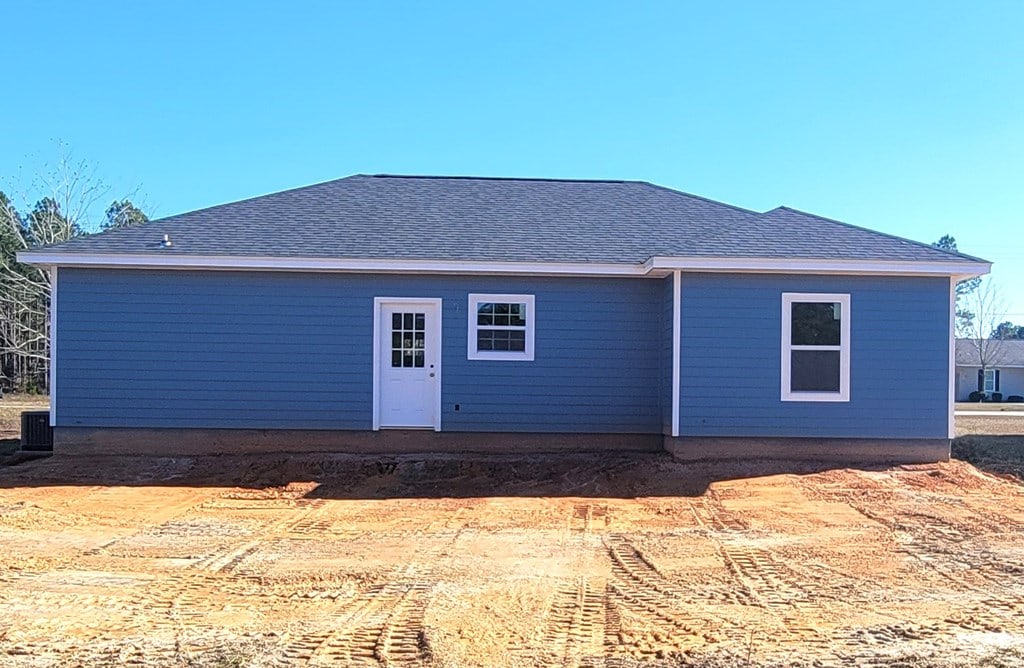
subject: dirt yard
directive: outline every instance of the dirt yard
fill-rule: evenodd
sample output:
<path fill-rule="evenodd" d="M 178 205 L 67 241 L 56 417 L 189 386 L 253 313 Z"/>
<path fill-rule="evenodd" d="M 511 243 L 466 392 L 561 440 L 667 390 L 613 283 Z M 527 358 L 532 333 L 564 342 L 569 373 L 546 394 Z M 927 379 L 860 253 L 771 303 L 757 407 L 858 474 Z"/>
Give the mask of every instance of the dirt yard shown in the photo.
<path fill-rule="evenodd" d="M 874 470 L 820 469 L 810 465 L 682 465 L 665 456 L 565 456 L 377 459 L 344 456 L 48 459 L 0 470 L 0 665 L 191 665 L 582 666 L 697 665 L 703 666 L 1018 665 L 1024 664 L 1024 485 L 959 463 Z"/>

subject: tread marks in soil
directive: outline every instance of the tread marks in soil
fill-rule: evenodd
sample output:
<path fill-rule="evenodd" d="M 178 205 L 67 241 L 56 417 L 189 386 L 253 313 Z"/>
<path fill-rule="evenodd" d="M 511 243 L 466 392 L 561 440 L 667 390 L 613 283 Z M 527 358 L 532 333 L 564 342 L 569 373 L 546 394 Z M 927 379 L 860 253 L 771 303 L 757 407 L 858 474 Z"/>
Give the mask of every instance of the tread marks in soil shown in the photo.
<path fill-rule="evenodd" d="M 583 504 L 579 504 L 574 507 L 574 511 L 571 520 L 571 530 L 589 534 L 593 529 L 596 518 L 601 520 L 606 527 L 610 522 L 610 517 L 607 505 Z"/>
<path fill-rule="evenodd" d="M 703 496 L 688 500 L 691 510 L 699 526 L 710 531 L 720 532 L 737 531 L 746 531 L 749 527 L 741 518 L 727 510 L 713 490 L 708 490 Z"/>
<path fill-rule="evenodd" d="M 844 495 L 840 499 L 868 518 L 890 529 L 899 541 L 903 552 L 914 559 L 920 566 L 935 573 L 943 584 L 956 591 L 990 595 L 994 586 L 1002 590 L 1009 585 L 1013 585 L 1024 571 L 1020 564 L 982 549 L 972 549 L 970 542 L 974 535 L 938 514 L 907 513 L 897 508 L 887 508 L 884 500 L 870 498 L 865 501 Z M 980 516 L 974 513 L 976 522 L 990 533 L 997 533 L 1005 529 L 995 518 Z M 966 512 L 961 504 L 935 499 L 933 508 L 947 507 L 953 514 L 962 515 Z"/>
<path fill-rule="evenodd" d="M 790 605 L 796 602 L 809 602 L 810 596 L 796 574 L 775 561 L 767 550 L 740 544 L 731 538 L 735 532 L 747 531 L 748 527 L 740 518 L 727 510 L 711 489 L 705 495 L 690 501 L 691 509 L 698 524 L 714 537 L 720 555 L 726 566 L 735 576 L 743 588 L 736 597 L 737 602 L 748 605 L 758 605 L 764 607 L 773 607 Z"/>
<path fill-rule="evenodd" d="M 238 543 L 228 544 L 214 550 L 191 565 L 191 568 L 212 573 L 232 573 L 238 569 L 245 559 L 259 551 L 269 538 L 276 538 L 295 530 L 295 527 L 310 521 L 310 517 L 315 515 L 325 504 L 324 500 L 291 501 L 292 507 L 299 512 L 269 522 L 259 531 L 256 538 Z"/>
<path fill-rule="evenodd" d="M 586 661 L 593 661 L 593 657 L 601 654 L 605 636 L 606 586 L 604 580 L 581 577 L 573 583 L 568 583 L 557 590 L 548 613 L 548 619 L 540 638 L 550 665 L 574 666 Z"/>
<path fill-rule="evenodd" d="M 534 647 L 510 645 L 510 652 L 533 657 L 538 650 L 545 658 L 546 665 L 558 665 L 566 667 L 603 665 L 602 653 L 606 635 L 607 587 L 604 579 L 579 575 L 573 581 L 563 583 L 556 591 L 546 615 L 544 626 L 539 630 Z M 575 571 L 580 572 L 585 556 L 598 551 L 599 542 L 591 532 L 597 519 L 606 527 L 611 521 L 607 505 L 576 504 L 567 520 L 567 547 L 574 552 Z"/>
<path fill-rule="evenodd" d="M 607 653 L 620 653 L 624 645 L 642 655 L 648 653 L 641 640 L 624 634 L 622 628 L 623 614 L 639 615 L 648 620 L 655 636 L 671 639 L 678 649 L 718 641 L 724 636 L 740 635 L 741 630 L 724 624 L 721 619 L 697 618 L 688 613 L 689 603 L 696 597 L 663 576 L 637 548 L 622 535 L 613 534 L 606 537 L 605 546 L 611 561 L 612 580 L 608 583 L 606 608 L 605 647 Z M 706 605 L 707 601 L 701 601 L 701 605 Z"/>
<path fill-rule="evenodd" d="M 432 565 L 424 568 L 408 566 L 394 573 L 388 582 L 371 587 L 352 600 L 330 612 L 325 626 L 302 636 L 283 648 L 282 656 L 287 662 L 305 665 L 386 665 L 419 664 L 429 658 L 431 652 L 424 622 L 435 582 L 433 566 L 450 555 L 453 546 L 461 534 L 468 508 L 458 508 L 444 523 L 451 531 L 445 531 L 449 540 L 417 553 L 411 562 Z M 291 528 L 304 525 L 293 522 Z M 313 522 L 321 521 L 314 516 Z"/>
<path fill-rule="evenodd" d="M 898 498 L 883 492 L 837 490 L 824 493 L 816 489 L 815 496 L 833 502 L 845 503 L 867 518 L 887 528 L 898 540 L 903 553 L 912 558 L 919 568 L 934 573 L 940 586 L 969 595 L 980 595 L 984 597 L 961 607 L 943 619 L 922 623 L 900 620 L 884 625 L 838 631 L 831 637 L 837 654 L 856 665 L 862 665 L 875 655 L 871 648 L 882 644 L 930 639 L 935 636 L 956 635 L 965 631 L 1019 633 L 1024 627 L 1024 597 L 1019 589 L 1021 566 L 986 550 L 973 548 L 970 544 L 976 535 L 942 516 L 941 509 L 946 508 L 955 517 L 973 516 L 972 521 L 986 533 L 999 533 L 1006 530 L 1001 518 L 981 514 L 966 507 L 962 500 L 933 498 L 927 513 L 909 512 L 902 508 Z"/>
<path fill-rule="evenodd" d="M 284 649 L 283 656 L 287 661 L 315 665 L 378 665 L 390 665 L 421 662 L 429 657 L 429 648 L 424 635 L 424 618 L 432 588 L 428 582 L 399 582 L 395 581 L 374 587 L 360 595 L 350 607 L 338 610 L 330 615 L 331 630 L 306 635 Z"/>

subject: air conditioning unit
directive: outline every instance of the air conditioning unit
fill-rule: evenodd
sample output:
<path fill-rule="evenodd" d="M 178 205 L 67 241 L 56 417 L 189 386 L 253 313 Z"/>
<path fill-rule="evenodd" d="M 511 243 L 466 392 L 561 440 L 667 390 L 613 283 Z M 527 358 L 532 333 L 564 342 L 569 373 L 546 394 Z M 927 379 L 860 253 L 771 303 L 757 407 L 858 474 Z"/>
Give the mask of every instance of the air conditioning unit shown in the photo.
<path fill-rule="evenodd" d="M 27 411 L 21 413 L 21 450 L 26 451 L 53 451 L 53 429 L 50 425 L 49 411 Z"/>

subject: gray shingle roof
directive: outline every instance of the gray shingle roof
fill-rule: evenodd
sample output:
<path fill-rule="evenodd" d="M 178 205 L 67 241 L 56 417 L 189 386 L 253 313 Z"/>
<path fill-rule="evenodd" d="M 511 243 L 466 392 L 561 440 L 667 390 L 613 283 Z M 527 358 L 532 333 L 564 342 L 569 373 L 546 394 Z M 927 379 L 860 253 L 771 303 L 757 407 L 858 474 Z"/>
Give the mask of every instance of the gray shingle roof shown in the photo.
<path fill-rule="evenodd" d="M 986 342 L 988 346 L 986 353 L 990 367 L 1024 367 L 1024 340 L 1004 340 L 996 342 L 990 341 Z M 956 339 L 956 365 L 961 366 L 980 366 L 976 343 L 969 339 Z"/>
<path fill-rule="evenodd" d="M 168 254 L 159 245 L 164 233 L 171 237 L 174 255 L 205 255 L 381 259 L 642 263 L 653 256 L 745 257 L 919 261 L 965 261 L 973 258 L 781 207 L 761 214 L 644 182 L 354 175 L 350 177 L 168 217 L 137 228 L 120 229 L 72 240 L 46 250 L 70 254 Z"/>

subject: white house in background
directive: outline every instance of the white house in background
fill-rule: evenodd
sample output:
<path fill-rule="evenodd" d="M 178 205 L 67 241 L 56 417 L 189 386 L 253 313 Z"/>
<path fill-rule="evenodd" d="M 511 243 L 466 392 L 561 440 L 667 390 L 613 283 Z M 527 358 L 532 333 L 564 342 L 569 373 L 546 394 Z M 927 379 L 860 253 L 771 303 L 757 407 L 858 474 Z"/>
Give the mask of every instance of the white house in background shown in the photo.
<path fill-rule="evenodd" d="M 994 392 L 1001 393 L 1004 401 L 1012 395 L 1024 396 L 1024 340 L 1003 340 L 998 343 L 998 348 L 990 349 L 991 364 L 982 372 L 977 348 L 974 342 L 968 339 L 957 339 L 956 344 L 956 401 L 967 401 L 970 393 L 978 391 L 990 394 Z"/>

